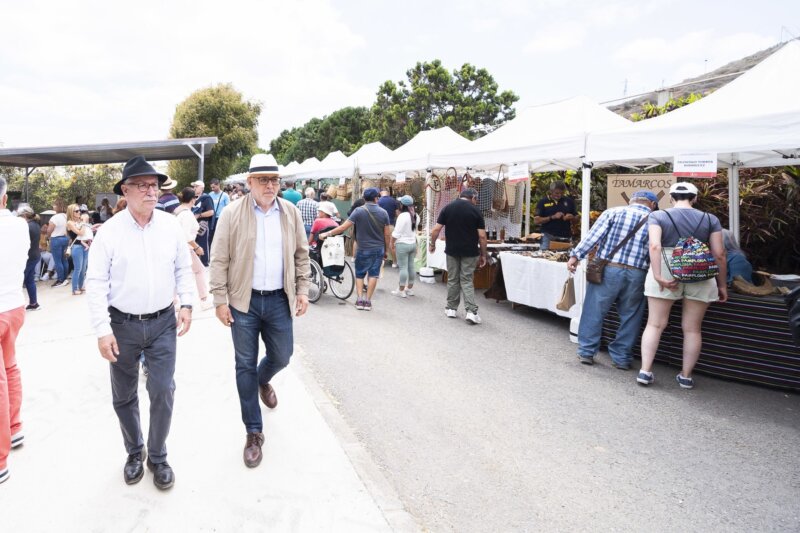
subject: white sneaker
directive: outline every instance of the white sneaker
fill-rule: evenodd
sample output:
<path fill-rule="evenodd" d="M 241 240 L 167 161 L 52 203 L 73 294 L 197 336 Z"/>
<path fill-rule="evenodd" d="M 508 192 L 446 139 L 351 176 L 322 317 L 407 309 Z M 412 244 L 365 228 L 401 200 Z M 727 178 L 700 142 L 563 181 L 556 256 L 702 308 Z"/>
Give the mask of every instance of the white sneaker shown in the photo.
<path fill-rule="evenodd" d="M 393 262 L 392 264 L 392 268 L 399 268 L 399 265 L 397 263 Z"/>
<path fill-rule="evenodd" d="M 53 286 L 56 287 L 62 287 L 70 284 L 70 280 L 68 279 L 66 279 L 61 282 Z"/>
<path fill-rule="evenodd" d="M 482 321 L 478 314 L 474 313 L 468 312 L 466 316 L 466 321 L 472 324 L 480 324 Z"/>
<path fill-rule="evenodd" d="M 49 273 L 45 273 L 41 278 L 42 281 L 47 281 L 51 279 L 51 278 Z"/>
<path fill-rule="evenodd" d="M 9 471 L 7 468 L 1 471 L 0 472 L 0 483 L 6 482 L 9 477 Z"/>
<path fill-rule="evenodd" d="M 397 289 L 399 290 L 392 290 L 391 293 L 393 295 L 398 296 L 402 298 L 406 298 L 407 296 L 407 294 L 405 290 L 401 290 Z"/>
<path fill-rule="evenodd" d="M 413 289 L 409 288 L 408 287 L 405 291 L 406 295 L 411 296 L 415 295 L 414 294 Z"/>
<path fill-rule="evenodd" d="M 446 308 L 445 311 L 446 316 L 450 318 L 457 318 L 457 311 L 453 309 Z"/>
<path fill-rule="evenodd" d="M 11 436 L 11 448 L 15 448 L 23 444 L 24 440 L 24 433 L 20 432 L 16 434 Z"/>

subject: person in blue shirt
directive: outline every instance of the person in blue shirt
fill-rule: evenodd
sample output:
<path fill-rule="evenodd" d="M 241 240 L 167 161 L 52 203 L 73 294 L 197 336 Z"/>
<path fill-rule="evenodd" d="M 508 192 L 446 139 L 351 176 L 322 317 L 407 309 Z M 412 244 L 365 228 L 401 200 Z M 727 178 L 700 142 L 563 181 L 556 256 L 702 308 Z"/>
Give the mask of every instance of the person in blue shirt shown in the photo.
<path fill-rule="evenodd" d="M 207 194 L 211 197 L 213 203 L 214 211 L 213 220 L 212 218 L 210 226 L 209 247 L 213 242 L 214 234 L 219 217 L 224 208 L 230 203 L 230 198 L 228 194 L 221 190 L 219 179 L 214 178 L 210 182 L 211 193 Z"/>
<path fill-rule="evenodd" d="M 723 240 L 727 253 L 727 284 L 731 284 L 735 276 L 740 276 L 746 281 L 751 284 L 753 283 L 752 276 L 753 268 L 746 256 L 739 246 L 733 233 L 727 229 L 722 229 Z"/>
<path fill-rule="evenodd" d="M 283 198 L 289 201 L 295 205 L 302 199 L 302 195 L 299 191 L 295 190 L 295 182 L 292 180 L 288 180 L 285 182 L 286 188 L 283 192 Z"/>
<path fill-rule="evenodd" d="M 565 195 L 566 187 L 563 182 L 555 181 L 550 184 L 549 195 L 538 202 L 535 210 L 534 223 L 540 226 L 540 230 L 542 234 L 540 249 L 545 250 L 549 249 L 551 240 L 570 241 L 572 234 L 572 221 L 577 218 L 576 206 L 573 199 Z"/>

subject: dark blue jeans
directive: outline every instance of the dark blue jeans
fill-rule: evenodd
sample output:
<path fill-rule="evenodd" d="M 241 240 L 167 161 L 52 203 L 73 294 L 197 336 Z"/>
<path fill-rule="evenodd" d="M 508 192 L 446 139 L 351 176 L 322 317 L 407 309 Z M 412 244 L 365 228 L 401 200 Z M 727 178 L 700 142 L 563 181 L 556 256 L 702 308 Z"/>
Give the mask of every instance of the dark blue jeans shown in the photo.
<path fill-rule="evenodd" d="M 57 281 L 64 281 L 69 273 L 69 262 L 65 254 L 65 253 L 69 240 L 66 236 L 60 236 L 58 237 L 52 237 L 50 240 L 51 251 L 55 262 L 55 266 L 57 277 Z"/>
<path fill-rule="evenodd" d="M 642 317 L 646 303 L 644 296 L 644 283 L 647 271 L 638 269 L 625 269 L 609 265 L 605 269 L 602 285 L 587 283 L 585 298 L 578 331 L 578 356 L 594 357 L 599 349 L 602 332 L 603 319 L 615 302 L 621 323 L 614 339 L 608 346 L 609 355 L 614 362 L 621 365 L 630 365 L 633 359 L 632 348 L 639 334 Z"/>
<path fill-rule="evenodd" d="M 231 307 L 234 322 L 231 329 L 235 353 L 236 377 L 243 422 L 248 433 L 261 433 L 263 428 L 262 417 L 259 401 L 259 384 L 269 383 L 275 374 L 287 366 L 293 351 L 293 323 L 287 296 L 281 289 L 277 294 L 263 296 L 252 292 L 248 313 L 243 313 Z M 265 357 L 258 364 L 259 336 L 267 347 Z"/>
<path fill-rule="evenodd" d="M 35 275 L 41 260 L 40 256 L 34 259 L 28 259 L 26 265 L 24 273 L 24 284 L 29 297 L 29 304 L 33 305 L 38 303 L 37 296 L 37 291 L 35 281 Z"/>

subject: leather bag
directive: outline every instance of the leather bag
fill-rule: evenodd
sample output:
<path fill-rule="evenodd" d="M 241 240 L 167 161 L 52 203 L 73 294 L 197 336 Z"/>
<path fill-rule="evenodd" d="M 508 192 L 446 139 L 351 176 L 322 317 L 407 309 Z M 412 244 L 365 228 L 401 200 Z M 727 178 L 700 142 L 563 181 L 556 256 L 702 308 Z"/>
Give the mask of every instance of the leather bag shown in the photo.
<path fill-rule="evenodd" d="M 586 275 L 587 282 L 595 284 L 601 284 L 603 280 L 604 269 L 609 262 L 610 261 L 596 256 L 587 262 Z M 613 257 L 617 252 L 644 224 L 649 217 L 646 215 L 639 221 L 623 240 L 618 243 L 610 253 L 608 257 Z"/>

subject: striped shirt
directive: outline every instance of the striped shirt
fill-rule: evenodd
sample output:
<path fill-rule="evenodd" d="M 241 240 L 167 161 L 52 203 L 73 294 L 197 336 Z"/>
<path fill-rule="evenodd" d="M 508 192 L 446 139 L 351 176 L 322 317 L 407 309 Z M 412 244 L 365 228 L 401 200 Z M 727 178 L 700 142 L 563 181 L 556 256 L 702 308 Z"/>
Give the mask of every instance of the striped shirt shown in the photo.
<path fill-rule="evenodd" d="M 649 215 L 650 209 L 643 205 L 637 204 L 632 204 L 628 206 L 606 210 L 593 225 L 586 236 L 574 249 L 571 255 L 583 260 L 593 248 L 599 244 L 598 257 L 614 262 L 645 270 L 649 268 L 648 229 L 648 224 L 643 224 L 632 238 L 611 257 L 611 252 L 630 232 L 641 220 L 645 216 Z"/>
<path fill-rule="evenodd" d="M 305 198 L 296 203 L 296 205 L 301 214 L 304 225 L 312 225 L 318 214 L 318 202 L 312 199 Z"/>

